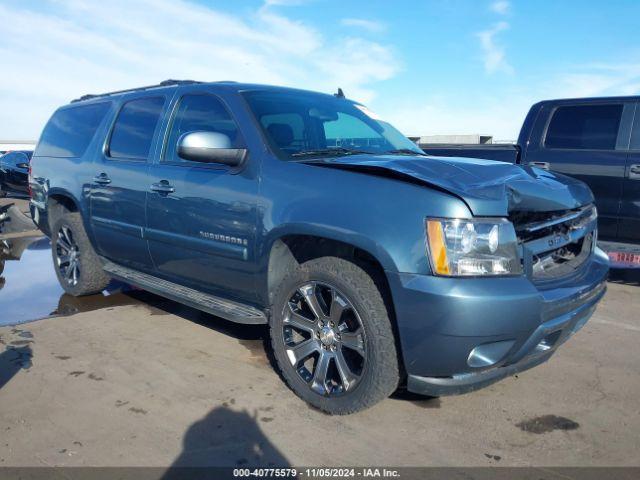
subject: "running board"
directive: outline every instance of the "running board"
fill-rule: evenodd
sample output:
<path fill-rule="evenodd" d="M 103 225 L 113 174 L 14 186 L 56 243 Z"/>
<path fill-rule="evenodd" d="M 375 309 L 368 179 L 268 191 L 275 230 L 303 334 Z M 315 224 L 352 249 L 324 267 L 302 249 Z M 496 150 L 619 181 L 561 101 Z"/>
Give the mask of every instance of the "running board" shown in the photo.
<path fill-rule="evenodd" d="M 107 273 L 117 279 L 156 294 L 237 323 L 246 324 L 267 324 L 267 319 L 265 313 L 253 307 L 221 298 L 164 280 L 157 277 L 127 268 L 107 260 L 103 267 Z"/>

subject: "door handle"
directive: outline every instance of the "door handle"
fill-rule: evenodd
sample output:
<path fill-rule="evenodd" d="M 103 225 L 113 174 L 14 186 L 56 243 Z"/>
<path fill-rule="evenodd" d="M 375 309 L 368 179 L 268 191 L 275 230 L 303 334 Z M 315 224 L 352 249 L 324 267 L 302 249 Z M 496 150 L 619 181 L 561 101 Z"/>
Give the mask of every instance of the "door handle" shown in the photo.
<path fill-rule="evenodd" d="M 535 167 L 546 170 L 550 170 L 550 165 L 548 162 L 544 162 L 532 161 L 534 162 L 529 162 L 529 165 Z"/>
<path fill-rule="evenodd" d="M 640 180 L 640 164 L 634 164 L 629 167 L 628 177 L 629 179 Z"/>
<path fill-rule="evenodd" d="M 98 184 L 103 185 L 107 185 L 111 183 L 111 180 L 106 173 L 100 173 L 100 174 L 95 177 L 94 177 L 93 181 Z"/>
<path fill-rule="evenodd" d="M 166 195 L 175 192 L 175 188 L 171 185 L 170 185 L 168 181 L 164 180 L 160 181 L 160 182 L 152 184 L 150 188 L 151 191 Z"/>

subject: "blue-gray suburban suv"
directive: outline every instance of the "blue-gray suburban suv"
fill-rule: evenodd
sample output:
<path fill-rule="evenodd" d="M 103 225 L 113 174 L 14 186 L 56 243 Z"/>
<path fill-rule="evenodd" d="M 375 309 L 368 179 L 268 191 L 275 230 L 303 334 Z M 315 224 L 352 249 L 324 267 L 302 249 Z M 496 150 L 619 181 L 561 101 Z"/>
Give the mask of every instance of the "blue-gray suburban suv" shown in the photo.
<path fill-rule="evenodd" d="M 580 181 L 539 169 L 486 160 L 431 157 L 364 106 L 347 98 L 293 89 L 228 82 L 163 81 L 160 85 L 82 97 L 58 109 L 45 127 L 30 164 L 31 210 L 36 225 L 52 238 L 53 261 L 61 284 L 70 295 L 99 293 L 114 278 L 241 324 L 268 324 L 275 358 L 290 388 L 307 402 L 329 413 L 345 414 L 371 406 L 402 386 L 415 393 L 434 396 L 468 392 L 541 363 L 588 320 L 604 293 L 609 260 L 597 246 L 597 213 L 591 191 Z"/>

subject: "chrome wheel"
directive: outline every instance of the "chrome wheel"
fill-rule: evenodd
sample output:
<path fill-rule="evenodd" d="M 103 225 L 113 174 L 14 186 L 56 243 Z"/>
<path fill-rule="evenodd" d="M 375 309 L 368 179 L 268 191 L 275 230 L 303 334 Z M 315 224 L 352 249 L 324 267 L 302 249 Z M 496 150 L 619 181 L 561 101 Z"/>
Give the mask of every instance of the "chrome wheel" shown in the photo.
<path fill-rule="evenodd" d="M 69 286 L 77 286 L 80 276 L 80 254 L 79 249 L 74 239 L 72 231 L 67 226 L 62 226 L 58 232 L 56 244 L 56 265 L 61 277 Z"/>
<path fill-rule="evenodd" d="M 311 390 L 322 396 L 337 396 L 353 390 L 358 384 L 366 367 L 365 334 L 360 316 L 349 299 L 334 287 L 326 283 L 318 282 L 309 282 L 299 287 L 290 296 L 283 313 L 283 336 L 287 357 L 299 376 L 306 382 Z"/>

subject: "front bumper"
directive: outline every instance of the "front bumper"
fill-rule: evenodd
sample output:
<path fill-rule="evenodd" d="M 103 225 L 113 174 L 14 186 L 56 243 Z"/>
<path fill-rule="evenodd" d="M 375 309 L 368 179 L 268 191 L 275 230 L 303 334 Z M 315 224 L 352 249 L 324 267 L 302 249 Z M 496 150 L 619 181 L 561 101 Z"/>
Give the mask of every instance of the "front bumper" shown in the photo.
<path fill-rule="evenodd" d="M 531 368 L 547 360 L 559 346 L 584 325 L 593 313 L 598 302 L 605 295 L 608 264 L 607 254 L 597 250 L 572 278 L 536 285 L 526 277 L 506 278 L 452 278 L 407 274 L 388 274 L 396 315 L 405 368 L 408 374 L 407 387 L 411 392 L 435 396 L 458 394 L 478 389 L 521 371 Z"/>

